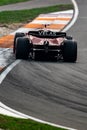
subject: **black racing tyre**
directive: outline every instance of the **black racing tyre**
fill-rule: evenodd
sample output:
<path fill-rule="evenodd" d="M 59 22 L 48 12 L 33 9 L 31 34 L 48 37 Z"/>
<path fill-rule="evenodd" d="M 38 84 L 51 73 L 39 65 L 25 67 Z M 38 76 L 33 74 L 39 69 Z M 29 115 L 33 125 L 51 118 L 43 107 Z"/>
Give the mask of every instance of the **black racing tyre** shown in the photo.
<path fill-rule="evenodd" d="M 67 40 L 73 40 L 73 37 L 71 36 L 66 36 Z"/>
<path fill-rule="evenodd" d="M 67 40 L 65 41 L 64 41 L 63 54 L 63 58 L 65 62 L 76 62 L 77 58 L 77 42 L 71 40 Z"/>
<path fill-rule="evenodd" d="M 15 53 L 16 41 L 17 38 L 20 37 L 24 37 L 26 35 L 23 33 L 16 33 L 14 39 L 13 52 L 14 53 Z"/>
<path fill-rule="evenodd" d="M 21 37 L 17 39 L 16 45 L 16 49 L 15 53 L 16 59 L 28 59 L 30 49 L 29 46 L 30 42 L 29 44 L 29 40 L 30 39 Z"/>

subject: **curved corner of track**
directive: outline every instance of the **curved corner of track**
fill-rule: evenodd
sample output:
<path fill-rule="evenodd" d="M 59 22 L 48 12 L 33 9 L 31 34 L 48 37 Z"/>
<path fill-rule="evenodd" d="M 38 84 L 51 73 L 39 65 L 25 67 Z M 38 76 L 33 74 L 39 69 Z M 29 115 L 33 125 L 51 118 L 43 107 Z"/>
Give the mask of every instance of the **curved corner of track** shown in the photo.
<path fill-rule="evenodd" d="M 1 108 L 6 108 L 4 109 L 8 111 L 8 115 L 9 113 L 13 116 L 15 116 L 25 118 L 29 118 L 40 122 L 49 124 L 55 126 L 72 130 L 75 130 L 71 128 L 70 127 L 78 128 L 76 129 L 82 130 L 82 129 L 86 130 L 87 128 L 87 97 L 87 82 L 86 84 L 87 78 L 87 62 L 85 61 L 87 52 L 85 43 L 84 44 L 83 43 L 84 47 L 80 43 L 79 46 L 80 48 L 83 47 L 80 51 L 81 51 L 80 55 L 81 57 L 85 57 L 85 59 L 82 58 L 82 59 L 83 60 L 78 63 L 74 64 L 61 63 L 31 62 L 23 61 L 19 61 L 17 62 L 21 64 L 14 63 L 12 69 L 15 65 L 15 68 L 12 70 L 10 66 L 6 69 L 6 74 L 5 74 L 1 74 L 4 75 L 2 77 L 5 77 L 5 75 L 8 74 L 8 75 L 5 80 L 6 81 L 1 84 L 2 89 L 1 91 L 0 98 L 7 106 L 6 106 L 1 103 Z M 79 37 L 80 40 L 83 40 L 83 35 L 81 34 L 75 33 L 76 29 L 81 28 L 81 23 L 79 19 L 79 23 L 73 26 L 76 21 L 78 16 L 79 12 L 77 4 L 75 0 L 72 0 L 73 5 L 74 3 L 75 11 L 74 16 L 70 24 L 65 28 L 64 27 L 64 31 L 71 30 L 72 25 L 73 29 L 72 34 L 76 35 L 77 39 Z M 11 108 L 7 107 L 8 105 L 8 103 Z M 63 126 L 59 125 L 55 125 L 58 124 L 62 124 Z M 21 112 L 14 111 L 17 110 Z M 50 122 L 55 122 L 53 123 L 48 123 Z M 2 78 L 2 81 L 1 79 L 2 82 L 4 78 Z M 32 115 L 33 116 L 28 116 L 28 115 Z M 42 120 L 47 120 L 47 123 L 46 121 Z M 68 127 L 64 127 L 64 126 L 68 126 Z M 5 93 L 5 98 L 4 96 Z M 24 113 L 26 114 L 21 114 Z"/>

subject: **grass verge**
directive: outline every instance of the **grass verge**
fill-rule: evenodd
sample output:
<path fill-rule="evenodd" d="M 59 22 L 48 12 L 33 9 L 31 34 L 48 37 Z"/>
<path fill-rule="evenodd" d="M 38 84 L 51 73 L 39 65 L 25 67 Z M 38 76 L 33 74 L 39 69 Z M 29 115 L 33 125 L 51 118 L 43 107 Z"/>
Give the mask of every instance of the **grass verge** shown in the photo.
<path fill-rule="evenodd" d="M 11 23 L 9 24 L 14 23 L 18 23 L 27 21 L 28 22 L 32 20 L 40 14 L 43 13 L 56 12 L 57 11 L 66 10 L 73 9 L 73 5 L 71 4 L 62 4 L 60 5 L 52 6 L 40 8 L 31 9 L 27 10 L 12 11 L 6 11 L 0 12 L 0 23 L 6 23 L 8 24 Z"/>
<path fill-rule="evenodd" d="M 5 5 L 12 4 L 16 3 L 30 1 L 28 0 L 0 0 L 0 6 Z"/>
<path fill-rule="evenodd" d="M 58 128 L 44 124 L 38 123 L 29 119 L 23 119 L 15 118 L 7 116 L 0 115 L 0 128 L 4 129 L 5 130 L 66 130 L 64 129 Z"/>

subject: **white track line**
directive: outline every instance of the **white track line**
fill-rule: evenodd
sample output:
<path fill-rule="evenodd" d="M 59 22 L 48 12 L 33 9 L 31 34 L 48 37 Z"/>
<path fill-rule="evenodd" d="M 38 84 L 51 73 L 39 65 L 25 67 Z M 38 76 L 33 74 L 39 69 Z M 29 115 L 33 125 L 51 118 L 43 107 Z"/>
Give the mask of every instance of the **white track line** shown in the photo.
<path fill-rule="evenodd" d="M 78 6 L 75 0 L 71 0 L 74 6 L 74 15 L 72 21 L 68 24 L 70 25 L 66 26 L 67 27 L 62 30 L 65 32 L 71 28 L 74 24 L 76 21 L 78 17 L 79 11 Z"/>
<path fill-rule="evenodd" d="M 72 128 L 66 127 L 52 123 L 41 120 L 30 116 L 28 116 L 19 112 L 12 109 L 8 107 L 1 103 L 0 104 L 0 109 L 1 109 L 3 114 L 5 114 L 5 111 L 7 115 L 8 113 L 13 115 L 14 116 L 28 119 L 32 119 L 32 120 L 46 124 L 57 127 L 63 128 L 69 130 L 77 130 Z M 75 0 L 71 0 L 74 5 L 75 10 L 74 17 L 72 21 L 63 31 L 67 31 L 68 30 L 73 26 L 77 19 L 79 11 L 78 12 L 78 7 L 76 1 Z M 0 85 L 6 77 L 9 72 L 21 61 L 19 60 L 17 60 L 9 66 L 2 74 L 1 72 L 0 79 Z"/>
<path fill-rule="evenodd" d="M 5 71 L 1 73 L 0 78 L 0 85 L 6 77 L 9 72 L 22 60 L 16 60 L 16 61 L 12 63 L 9 67 L 8 66 L 6 70 L 5 68 Z"/>
<path fill-rule="evenodd" d="M 2 108 L 0 112 L 1 114 L 2 112 L 5 116 L 5 114 L 8 115 L 10 114 L 10 116 L 18 117 L 19 118 L 30 119 L 35 121 L 38 122 L 45 124 L 46 124 L 56 127 L 65 129 L 70 130 L 78 130 L 76 129 L 75 129 L 67 127 L 60 125 L 59 125 L 52 123 L 48 122 L 35 118 L 34 117 L 23 114 L 10 108 L 1 103 L 0 104 L 1 109 Z"/>

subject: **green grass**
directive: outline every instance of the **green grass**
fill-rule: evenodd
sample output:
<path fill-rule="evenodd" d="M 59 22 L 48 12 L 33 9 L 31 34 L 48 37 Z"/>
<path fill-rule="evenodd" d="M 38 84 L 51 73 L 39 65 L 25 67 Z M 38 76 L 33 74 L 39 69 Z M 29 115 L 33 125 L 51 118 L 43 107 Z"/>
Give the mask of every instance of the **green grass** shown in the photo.
<path fill-rule="evenodd" d="M 27 119 L 23 119 L 15 118 L 7 116 L 0 115 L 0 128 L 1 128 L 5 130 L 66 130 L 64 129 L 58 128 L 44 124 L 38 123 L 34 121 Z"/>
<path fill-rule="evenodd" d="M 33 19 L 39 15 L 39 14 L 44 13 L 54 12 L 64 10 L 72 9 L 73 7 L 73 5 L 69 4 L 63 4 L 59 5 L 53 6 L 48 7 L 38 8 L 27 10 L 12 11 L 6 11 L 0 12 L 0 23 L 17 23 L 22 22 L 29 21 Z"/>
<path fill-rule="evenodd" d="M 0 6 L 10 4 L 21 2 L 25 2 L 30 0 L 0 0 Z"/>

